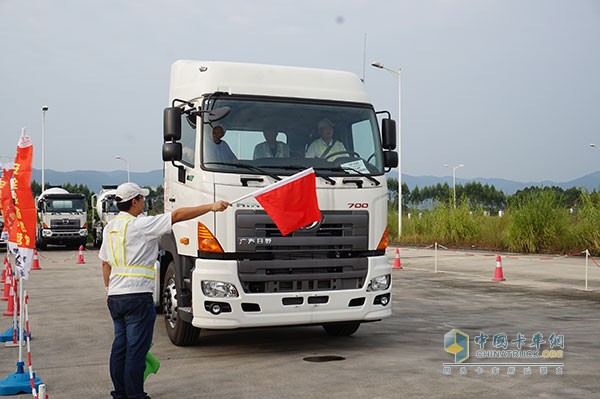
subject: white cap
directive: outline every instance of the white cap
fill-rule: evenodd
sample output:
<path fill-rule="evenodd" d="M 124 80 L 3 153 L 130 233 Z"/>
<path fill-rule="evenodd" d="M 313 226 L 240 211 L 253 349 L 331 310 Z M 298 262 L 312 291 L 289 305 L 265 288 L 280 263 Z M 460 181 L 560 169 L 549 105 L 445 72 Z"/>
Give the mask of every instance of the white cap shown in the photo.
<path fill-rule="evenodd" d="M 326 127 L 332 127 L 335 125 L 328 119 L 326 118 L 318 122 L 318 129 L 320 129 Z"/>
<path fill-rule="evenodd" d="M 116 198 L 118 203 L 126 202 L 134 198 L 139 195 L 141 195 L 145 197 L 149 195 L 149 190 L 144 188 L 139 187 L 136 183 L 128 182 L 129 183 L 124 183 L 118 186 L 116 192 Z"/>

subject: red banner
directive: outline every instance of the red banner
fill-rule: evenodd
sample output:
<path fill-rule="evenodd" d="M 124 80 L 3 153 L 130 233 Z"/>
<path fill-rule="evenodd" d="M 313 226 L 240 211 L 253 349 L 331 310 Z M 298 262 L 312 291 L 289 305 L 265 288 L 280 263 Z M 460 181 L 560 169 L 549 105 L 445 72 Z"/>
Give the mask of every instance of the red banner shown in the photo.
<path fill-rule="evenodd" d="M 17 152 L 14 164 L 14 174 L 13 178 L 15 197 L 14 201 L 16 212 L 16 217 L 9 235 L 9 243 L 15 243 L 18 249 L 18 254 L 15 262 L 18 270 L 23 278 L 27 279 L 32 262 L 33 252 L 35 247 L 36 229 L 36 214 L 35 203 L 31 189 L 31 175 L 32 169 L 33 147 L 29 136 L 22 134 L 17 147 Z"/>
<path fill-rule="evenodd" d="M 16 217 L 16 213 L 11 189 L 11 179 L 13 175 L 13 168 L 6 168 L 7 165 L 3 165 L 2 170 L 2 177 L 0 181 L 0 197 L 1 207 L 0 209 L 4 218 L 4 226 L 2 234 L 7 242 L 8 240 L 8 234 Z"/>

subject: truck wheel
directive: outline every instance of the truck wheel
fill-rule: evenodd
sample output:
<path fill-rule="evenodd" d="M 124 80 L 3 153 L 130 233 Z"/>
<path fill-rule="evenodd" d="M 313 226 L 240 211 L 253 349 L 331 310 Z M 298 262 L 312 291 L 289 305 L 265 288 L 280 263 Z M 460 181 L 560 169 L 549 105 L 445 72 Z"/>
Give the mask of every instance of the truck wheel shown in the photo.
<path fill-rule="evenodd" d="M 41 239 L 37 239 L 39 240 L 36 240 L 36 245 L 37 249 L 41 250 L 45 250 L 47 249 L 47 245 Z"/>
<path fill-rule="evenodd" d="M 94 234 L 93 239 L 93 246 L 96 248 L 100 248 L 102 243 L 102 236 L 97 234 Z"/>
<path fill-rule="evenodd" d="M 178 301 L 178 294 L 181 290 L 176 278 L 176 268 L 172 261 L 168 267 L 165 275 L 163 287 L 163 295 L 162 299 L 166 330 L 169 337 L 172 343 L 178 346 L 187 346 L 195 344 L 199 338 L 200 329 L 195 327 L 190 323 L 182 320 L 179 314 Z"/>
<path fill-rule="evenodd" d="M 323 328 L 327 334 L 334 336 L 349 336 L 353 334 L 357 331 L 360 326 L 360 322 L 345 322 L 343 323 L 333 323 L 323 324 Z"/>

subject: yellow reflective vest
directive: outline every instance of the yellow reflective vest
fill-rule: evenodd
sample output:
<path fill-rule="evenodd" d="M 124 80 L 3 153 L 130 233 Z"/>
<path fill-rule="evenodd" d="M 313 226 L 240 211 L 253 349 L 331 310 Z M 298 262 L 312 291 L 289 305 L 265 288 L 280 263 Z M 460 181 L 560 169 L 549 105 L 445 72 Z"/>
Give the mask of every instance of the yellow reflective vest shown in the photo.
<path fill-rule="evenodd" d="M 112 268 L 111 275 L 133 277 L 141 277 L 155 280 L 155 274 L 154 265 L 128 265 L 126 261 L 126 256 L 125 237 L 128 224 L 136 218 L 128 213 L 121 213 L 112 221 L 108 235 L 109 243 L 108 250 Z"/>

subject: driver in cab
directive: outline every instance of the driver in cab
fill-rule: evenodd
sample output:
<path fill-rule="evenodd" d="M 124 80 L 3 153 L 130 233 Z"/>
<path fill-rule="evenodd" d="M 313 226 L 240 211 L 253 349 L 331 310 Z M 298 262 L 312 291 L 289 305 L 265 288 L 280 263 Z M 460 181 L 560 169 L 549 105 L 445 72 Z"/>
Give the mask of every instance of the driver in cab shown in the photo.
<path fill-rule="evenodd" d="M 318 130 L 321 138 L 318 138 L 310 144 L 306 152 L 306 158 L 320 158 L 332 161 L 339 157 L 343 156 L 346 152 L 345 146 L 338 140 L 333 137 L 334 131 L 334 124 L 328 119 L 323 119 L 318 122 Z"/>

